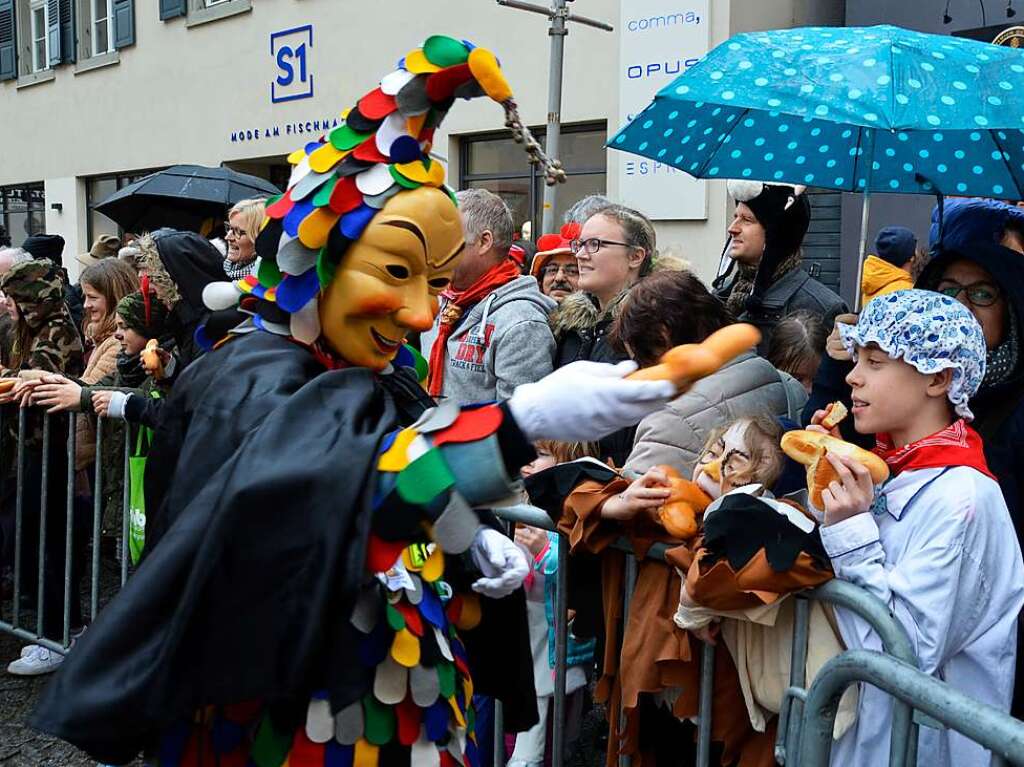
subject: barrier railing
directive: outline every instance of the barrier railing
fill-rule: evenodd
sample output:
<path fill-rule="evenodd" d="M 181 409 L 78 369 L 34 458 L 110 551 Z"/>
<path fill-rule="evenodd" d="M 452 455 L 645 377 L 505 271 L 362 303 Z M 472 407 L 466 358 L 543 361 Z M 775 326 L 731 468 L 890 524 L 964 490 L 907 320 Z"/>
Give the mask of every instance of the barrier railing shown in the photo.
<path fill-rule="evenodd" d="M 77 483 L 75 466 L 77 413 L 41 416 L 39 449 L 29 448 L 30 430 L 28 425 L 29 411 L 23 408 L 3 407 L 0 411 L 0 434 L 6 427 L 6 419 L 17 417 L 15 471 L 13 543 L 13 585 L 9 620 L 0 601 L 0 630 L 58 653 L 67 653 L 72 642 L 72 603 L 79 598 L 79 564 L 83 572 L 85 552 L 91 549 L 91 570 L 88 607 L 89 619 L 94 619 L 100 608 L 100 595 L 102 519 L 104 510 L 104 483 L 111 478 L 103 476 L 102 461 L 105 434 L 114 428 L 127 431 L 127 427 L 100 419 L 95 420 L 95 439 L 96 457 L 93 485 L 92 517 L 89 534 L 84 542 L 77 540 L 80 513 L 76 506 Z M 52 442 L 55 424 L 67 428 L 66 481 L 63 528 L 63 550 L 55 549 L 51 537 L 55 532 L 51 518 L 55 509 L 51 499 L 51 475 L 55 459 Z M 127 541 L 128 535 L 128 461 L 130 440 L 125 439 L 123 469 L 120 582 L 123 587 L 128 575 Z M 63 598 L 61 627 L 59 631 L 47 630 L 47 609 L 54 609 L 51 580 L 62 571 L 55 563 L 63 554 Z M 27 594 L 24 581 L 33 575 L 35 582 L 35 629 L 23 621 L 22 596 Z M 28 460 L 38 460 L 39 487 L 27 487 Z M 38 510 L 31 519 L 26 517 L 26 501 L 38 490 Z M 25 572 L 27 545 L 35 552 L 36 570 L 34 574 Z"/>
<path fill-rule="evenodd" d="M 835 580 L 796 596 L 791 676 L 781 706 L 775 750 L 776 761 L 788 767 L 807 767 L 828 762 L 835 706 L 845 687 L 858 680 L 874 684 L 895 697 L 889 767 L 915 766 L 918 728 L 913 716 L 916 710 L 994 750 L 999 756 L 1024 764 L 1024 724 L 969 698 L 917 670 L 917 659 L 905 630 L 881 601 L 852 584 Z M 28 447 L 28 412 L 24 409 L 0 408 L 0 434 L 7 418 L 17 417 L 14 511 L 13 590 L 10 620 L 5 620 L 0 603 L 0 630 L 64 654 L 72 645 L 72 602 L 77 596 L 76 562 L 79 558 L 76 547 L 76 415 L 42 415 L 39 435 L 40 449 Z M 849 609 L 869 623 L 881 639 L 885 654 L 851 650 L 829 661 L 808 687 L 805 675 L 810 603 L 812 599 Z M 124 584 L 128 575 L 129 494 L 128 467 L 131 441 L 126 427 L 97 418 L 91 528 L 87 547 L 91 542 L 91 577 L 88 615 L 94 619 L 100 607 L 101 544 L 105 478 L 102 463 L 105 435 L 113 429 L 125 429 L 121 523 L 120 584 Z M 50 489 L 55 418 L 67 426 L 66 485 L 63 527 L 63 606 L 59 638 L 46 630 L 48 580 L 55 572 Z M 555 673 L 552 713 L 551 766 L 564 765 L 568 623 L 564 617 L 555 621 Z M 708 767 L 710 757 L 714 667 L 714 645 L 703 644 L 698 717 L 697 767 Z M 21 620 L 26 545 L 36 552 L 34 631 Z M 547 513 L 532 506 L 520 505 L 494 509 L 500 518 L 558 532 Z M 568 541 L 558 534 L 555 615 L 567 616 Z M 38 512 L 26 541 L 26 498 L 35 488 L 26 488 L 29 456 L 39 458 Z M 622 614 L 628 616 L 636 578 L 637 560 L 627 555 Z M 495 767 L 504 765 L 503 730 L 500 705 L 495 704 Z M 656 543 L 646 556 L 664 561 L 667 546 Z M 619 767 L 631 767 L 629 755 L 619 756 Z M 631 553 L 629 545 L 621 541 L 616 547 Z M 619 730 L 625 725 L 620 712 Z"/>
<path fill-rule="evenodd" d="M 806 697 L 806 663 L 809 628 L 809 600 L 813 599 L 849 609 L 870 624 L 878 634 L 886 652 L 915 668 L 917 659 L 906 631 L 883 602 L 859 587 L 841 580 L 832 580 L 819 587 L 796 595 L 790 686 L 785 693 L 779 715 L 775 755 L 779 763 L 793 767 L 796 761 L 786 758 L 800 743 L 802 718 L 797 707 Z M 715 646 L 702 642 L 701 661 L 701 678 L 698 706 L 697 767 L 708 767 L 710 759 Z M 917 728 L 910 703 L 898 699 L 894 705 L 890 760 L 890 767 L 916 765 Z M 556 620 L 556 675 L 553 710 L 564 712 L 567 625 L 565 620 Z M 549 516 L 533 506 L 518 505 L 495 509 L 495 513 L 503 519 L 557 532 Z M 564 535 L 559 536 L 556 616 L 564 616 L 566 578 L 565 565 L 568 559 L 567 542 Z M 562 767 L 564 736 L 563 718 L 555 713 L 553 720 L 551 765 Z M 628 616 L 635 582 L 637 563 L 632 556 L 627 556 L 623 595 L 623 617 Z M 665 561 L 666 544 L 652 545 L 647 554 L 648 558 Z M 504 759 L 503 749 L 495 747 L 495 767 L 501 767 Z M 495 717 L 496 744 L 502 744 L 500 717 Z M 632 761 L 630 755 L 619 755 L 619 767 L 630 767 Z M 621 540 L 614 547 L 630 555 L 633 547 Z M 620 709 L 619 730 L 626 725 Z"/>
<path fill-rule="evenodd" d="M 840 697 L 851 683 L 867 682 L 990 750 L 997 759 L 1007 759 L 1015 764 L 1024 764 L 1024 723 L 993 707 L 973 699 L 911 665 L 886 654 L 865 650 L 850 650 L 829 660 L 818 673 L 807 694 L 804 722 L 804 734 L 800 749 L 800 767 L 828 767 L 831 755 L 833 726 Z"/>
<path fill-rule="evenodd" d="M 801 716 L 792 714 L 792 710 L 803 703 L 806 693 L 805 673 L 809 625 L 808 616 L 810 599 L 837 605 L 855 613 L 871 625 L 880 638 L 886 653 L 916 668 L 917 658 L 907 632 L 883 602 L 864 590 L 848 582 L 835 579 L 797 596 L 792 656 L 790 685 L 785 693 L 780 712 L 775 752 L 776 762 L 792 767 L 792 762 L 786 762 L 791 745 L 799 743 Z M 908 703 L 898 700 L 894 702 L 889 765 L 893 767 L 916 764 L 918 726 L 913 720 L 913 709 Z"/>

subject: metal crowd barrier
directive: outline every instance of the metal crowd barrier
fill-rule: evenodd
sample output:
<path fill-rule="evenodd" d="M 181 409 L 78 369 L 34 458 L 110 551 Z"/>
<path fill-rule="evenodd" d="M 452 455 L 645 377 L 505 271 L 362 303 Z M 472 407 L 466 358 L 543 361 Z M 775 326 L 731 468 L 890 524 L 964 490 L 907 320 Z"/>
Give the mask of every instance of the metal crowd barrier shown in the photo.
<path fill-rule="evenodd" d="M 14 406 L 0 407 L 0 434 L 5 427 L 6 419 L 16 417 L 18 422 L 16 448 L 16 477 L 14 521 L 13 587 L 9 620 L 0 602 L 0 630 L 62 654 L 67 653 L 72 643 L 71 608 L 74 583 L 76 474 L 75 467 L 77 413 L 42 415 L 40 482 L 39 488 L 25 488 L 28 454 L 27 409 Z M 45 591 L 47 583 L 47 558 L 52 559 L 54 552 L 47 549 L 51 459 L 50 453 L 54 419 L 67 419 L 67 474 L 64 552 L 64 579 L 62 629 L 59 637 L 45 635 Z M 120 585 L 124 586 L 128 572 L 129 484 L 127 480 L 130 445 L 127 426 L 108 423 L 107 419 L 97 418 L 95 433 L 96 460 L 93 482 L 93 502 L 90 540 L 91 546 L 91 578 L 87 613 L 90 619 L 96 618 L 100 605 L 101 543 L 104 503 L 102 462 L 104 435 L 112 428 L 125 429 L 120 562 Z M 22 595 L 25 591 L 22 568 L 26 545 L 38 550 L 37 571 L 35 575 L 36 617 L 34 628 L 23 621 Z M 38 540 L 25 541 L 25 498 L 33 492 L 39 492 Z M 83 618 L 87 610 L 83 604 Z M 81 547 L 83 558 L 86 547 Z"/>
<path fill-rule="evenodd" d="M 879 687 L 895 697 L 889 767 L 916 766 L 918 724 L 913 718 L 916 710 L 980 743 L 1001 758 L 1024 764 L 1024 724 L 993 708 L 973 700 L 917 669 L 917 658 L 904 628 L 881 601 L 853 584 L 835 580 L 796 596 L 791 675 L 779 715 L 775 754 L 778 763 L 792 767 L 812 767 L 829 763 L 834 719 L 839 698 L 848 685 L 859 680 Z M 25 488 L 27 409 L 0 407 L 0 434 L 5 420 L 17 414 L 13 595 L 10 620 L 6 620 L 0 603 L 0 630 L 63 654 L 72 647 L 71 601 L 74 584 L 75 459 L 77 414 L 42 416 L 38 540 L 24 542 L 25 495 L 35 488 Z M 47 525 L 51 442 L 54 418 L 67 418 L 67 472 L 62 632 L 59 638 L 44 636 L 47 544 Z M 805 672 L 810 598 L 854 611 L 880 635 L 885 653 L 849 650 L 830 660 L 808 687 Z M 88 614 L 94 620 L 100 606 L 101 540 L 104 499 L 102 463 L 104 436 L 112 428 L 125 429 L 120 559 L 120 585 L 128 578 L 129 482 L 130 433 L 127 426 L 97 418 L 91 537 L 91 577 Z M 551 767 L 564 767 L 568 624 L 563 618 L 555 622 L 555 674 L 552 712 Z M 711 747 L 711 706 L 713 699 L 714 645 L 703 644 L 698 719 L 697 767 L 708 767 Z M 26 544 L 38 548 L 38 569 L 35 582 L 37 609 L 34 631 L 22 621 L 22 561 Z M 557 532 L 548 514 L 532 506 L 517 505 L 493 510 L 501 519 Z M 567 616 L 567 579 L 568 541 L 558 534 L 555 616 Z M 495 703 L 494 766 L 504 766 L 504 737 L 500 703 Z M 622 615 L 628 616 L 637 570 L 636 558 L 627 556 Z M 655 544 L 647 557 L 664 561 L 665 544 Z M 631 767 L 631 756 L 619 756 L 619 767 Z M 631 553 L 629 545 L 621 541 L 617 548 Z"/>
<path fill-rule="evenodd" d="M 849 685 L 856 682 L 866 682 L 880 689 L 990 750 L 996 761 L 1008 760 L 1015 764 L 1024 764 L 1024 723 L 993 707 L 973 699 L 954 689 L 947 684 L 890 655 L 866 650 L 850 650 L 830 659 L 819 672 L 807 693 L 804 732 L 800 750 L 800 767 L 829 767 L 834 721 L 840 697 Z"/>
<path fill-rule="evenodd" d="M 880 686 L 894 696 L 889 767 L 914 767 L 917 763 L 918 724 L 914 712 L 925 714 L 920 719 L 931 726 L 951 726 L 1002 756 L 1024 763 L 1024 723 L 958 693 L 952 698 L 948 686 L 917 670 L 918 661 L 906 630 L 881 600 L 851 583 L 836 579 L 796 595 L 790 686 L 786 689 L 779 715 L 775 751 L 776 762 L 787 767 L 811 767 L 828 764 L 836 706 L 846 686 L 856 680 L 873 683 L 887 673 L 875 671 L 878 665 L 896 664 L 901 673 Z M 881 640 L 885 652 L 847 651 L 829 661 L 807 689 L 806 668 L 810 599 L 849 609 L 870 624 Z M 555 674 L 551 766 L 562 767 L 564 760 L 565 669 L 568 629 L 566 620 L 555 621 Z M 702 644 L 701 688 L 699 697 L 697 767 L 708 767 L 710 759 L 714 666 L 714 645 Z M 518 505 L 493 510 L 502 519 L 557 532 L 547 513 L 532 506 Z M 568 543 L 564 535 L 559 535 L 555 616 L 566 616 Z M 637 571 L 637 559 L 627 555 L 622 614 L 628 617 Z M 500 715 L 496 714 L 494 766 L 504 765 L 503 729 Z M 656 543 L 646 555 L 664 562 L 667 546 Z M 943 704 L 943 694 L 959 703 L 952 710 L 935 713 Z M 997 718 L 1001 725 L 982 738 L 974 736 Z M 630 767 L 632 759 L 627 755 L 619 755 L 619 767 Z M 614 547 L 629 554 L 633 549 L 623 540 Z M 860 663 L 864 655 L 873 657 L 875 665 Z M 974 719 L 965 716 L 976 710 L 984 712 Z M 624 726 L 624 716 L 620 711 L 619 730 Z"/>

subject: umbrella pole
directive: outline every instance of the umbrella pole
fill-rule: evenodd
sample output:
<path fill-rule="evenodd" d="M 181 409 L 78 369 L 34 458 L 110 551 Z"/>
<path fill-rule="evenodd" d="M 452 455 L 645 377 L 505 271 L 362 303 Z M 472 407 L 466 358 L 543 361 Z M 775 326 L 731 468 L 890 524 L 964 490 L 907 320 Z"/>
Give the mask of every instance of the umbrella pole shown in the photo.
<path fill-rule="evenodd" d="M 861 228 L 858 251 L 857 278 L 855 288 L 855 311 L 859 312 L 862 308 L 861 304 L 864 261 L 866 257 L 866 252 L 870 207 L 870 192 L 866 190 L 863 195 Z"/>

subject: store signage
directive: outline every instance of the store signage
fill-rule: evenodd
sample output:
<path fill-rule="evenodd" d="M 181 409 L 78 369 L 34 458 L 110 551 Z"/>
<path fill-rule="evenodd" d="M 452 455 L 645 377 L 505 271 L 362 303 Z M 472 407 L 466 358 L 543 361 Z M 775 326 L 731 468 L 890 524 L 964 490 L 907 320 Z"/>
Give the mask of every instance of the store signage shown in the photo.
<path fill-rule="evenodd" d="M 231 143 L 242 143 L 259 141 L 287 136 L 310 136 L 309 141 L 315 141 L 321 134 L 339 126 L 339 118 L 320 119 L 290 122 L 260 126 L 251 126 L 231 131 L 230 136 Z"/>
<path fill-rule="evenodd" d="M 710 42 L 709 0 L 621 0 L 620 23 L 619 93 L 620 119 L 615 130 L 624 125 L 652 101 L 659 90 L 695 64 L 707 53 Z M 666 164 L 617 151 L 619 198 L 626 204 L 643 211 L 655 220 L 702 220 L 707 218 L 706 184 Z"/>
<path fill-rule="evenodd" d="M 314 81 L 310 66 L 310 52 L 313 47 L 313 25 L 306 25 L 272 33 L 270 37 L 270 49 L 275 67 L 275 78 L 270 82 L 272 104 L 309 98 L 314 95 Z"/>

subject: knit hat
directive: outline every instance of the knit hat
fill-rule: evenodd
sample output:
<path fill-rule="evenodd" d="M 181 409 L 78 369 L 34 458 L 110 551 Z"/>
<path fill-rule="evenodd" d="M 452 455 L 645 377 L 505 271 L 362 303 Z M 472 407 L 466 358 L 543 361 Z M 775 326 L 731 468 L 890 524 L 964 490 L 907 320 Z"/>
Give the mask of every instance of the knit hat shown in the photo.
<path fill-rule="evenodd" d="M 571 255 L 573 251 L 571 245 L 572 241 L 578 237 L 582 227 L 577 223 L 568 223 L 562 226 L 558 234 L 547 234 L 540 237 L 537 242 L 538 250 L 531 265 L 530 274 L 535 277 L 539 277 L 544 267 L 551 258 L 557 255 Z"/>
<path fill-rule="evenodd" d="M 76 257 L 76 261 L 84 268 L 94 265 L 101 260 L 117 256 L 121 246 L 120 239 L 113 235 L 106 234 L 98 237 L 93 243 L 89 251 Z"/>
<path fill-rule="evenodd" d="M 167 324 L 169 313 L 168 308 L 151 293 L 134 292 L 125 296 L 118 302 L 116 312 L 123 320 L 126 326 L 147 339 L 160 338 L 168 334 Z"/>
<path fill-rule="evenodd" d="M 737 202 L 746 204 L 765 230 L 765 242 L 762 257 L 756 267 L 740 265 L 738 277 L 730 293 L 727 305 L 732 312 L 739 314 L 746 310 L 756 310 L 760 307 L 762 294 L 781 276 L 799 265 L 799 250 L 810 223 L 810 204 L 804 192 L 806 187 L 763 183 L 758 181 L 730 180 L 727 185 L 729 195 Z"/>
<path fill-rule="evenodd" d="M 310 344 L 320 336 L 317 295 L 330 283 L 347 246 L 358 240 L 370 222 L 393 196 L 424 186 L 440 189 L 457 205 L 453 192 L 445 185 L 445 167 L 431 157 L 434 135 L 455 100 L 487 96 L 501 105 L 516 139 L 543 169 L 550 184 L 564 180 L 565 174 L 558 162 L 549 160 L 521 120 L 509 85 L 494 54 L 465 41 L 436 34 L 400 59 L 396 68 L 344 113 L 342 122 L 317 140 L 311 141 L 287 156 L 293 169 L 286 193 L 267 201 L 265 222 L 255 245 L 260 262 L 257 274 L 232 283 L 243 295 L 241 307 L 253 315 L 253 325 Z M 219 284 L 203 292 L 209 309 L 224 309 L 238 301 Z"/>
<path fill-rule="evenodd" d="M 897 267 L 901 268 L 914 257 L 917 243 L 916 235 L 906 227 L 898 226 L 891 226 L 880 229 L 875 241 L 875 256 Z"/>
<path fill-rule="evenodd" d="M 737 202 L 741 202 L 749 207 L 758 221 L 765 228 L 765 259 L 769 258 L 769 253 L 777 253 L 780 260 L 797 251 L 802 243 L 810 223 L 810 205 L 804 192 L 806 187 L 763 183 L 754 181 L 742 181 L 732 180 L 728 182 L 728 194 Z"/>
<path fill-rule="evenodd" d="M 30 236 L 24 241 L 22 248 L 37 259 L 46 259 L 62 267 L 62 255 L 65 245 L 65 239 L 59 235 L 39 234 Z"/>
<path fill-rule="evenodd" d="M 955 299 L 927 290 L 912 289 L 898 291 L 875 298 L 863 310 L 856 325 L 837 323 L 841 339 L 851 355 L 859 347 L 874 343 L 891 358 L 903 360 L 923 374 L 931 374 L 953 368 L 952 381 L 947 395 L 958 415 L 969 421 L 974 419 L 967 402 L 976 394 L 984 378 L 987 351 L 982 328 L 971 312 Z"/>

